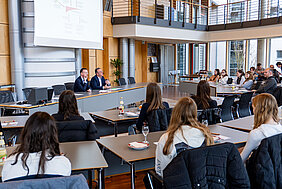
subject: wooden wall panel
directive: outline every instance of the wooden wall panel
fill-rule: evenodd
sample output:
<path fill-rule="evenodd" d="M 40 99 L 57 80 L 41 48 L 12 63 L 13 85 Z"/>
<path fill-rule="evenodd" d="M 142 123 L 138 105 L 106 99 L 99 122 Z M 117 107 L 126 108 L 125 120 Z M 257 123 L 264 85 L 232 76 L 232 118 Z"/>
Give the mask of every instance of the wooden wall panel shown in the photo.
<path fill-rule="evenodd" d="M 8 0 L 0 0 L 0 24 L 8 24 Z"/>
<path fill-rule="evenodd" d="M 6 55 L 4 56 L 6 56 L 10 54 L 9 49 L 9 29 L 8 25 L 4 24 L 0 24 L 0 56 Z M 0 11 L 1 13 L 1 9 Z"/>
<path fill-rule="evenodd" d="M 0 56 L 0 67 L 1 65 L 0 74 L 0 85 L 9 84 L 11 84 L 11 72 L 10 57 L 8 56 Z"/>
<path fill-rule="evenodd" d="M 11 84 L 11 67 L 10 60 L 9 33 L 9 29 L 8 10 L 8 0 L 0 0 L 0 68 L 1 66 L 0 73 L 0 85 L 9 84 Z"/>
<path fill-rule="evenodd" d="M 142 41 L 137 41 L 136 39 L 135 44 L 135 80 L 138 84 L 138 82 L 142 82 L 143 81 L 142 78 Z"/>

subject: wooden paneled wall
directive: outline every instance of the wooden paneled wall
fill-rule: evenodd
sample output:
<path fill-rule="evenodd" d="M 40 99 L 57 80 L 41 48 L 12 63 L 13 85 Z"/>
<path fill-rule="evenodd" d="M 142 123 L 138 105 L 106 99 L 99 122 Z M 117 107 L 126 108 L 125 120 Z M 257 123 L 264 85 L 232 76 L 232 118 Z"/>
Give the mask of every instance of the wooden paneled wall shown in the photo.
<path fill-rule="evenodd" d="M 8 0 L 0 0 L 0 68 L 1 66 L 0 73 L 0 85 L 7 84 L 11 84 L 11 70 L 10 59 L 9 40 L 9 30 L 8 11 Z"/>

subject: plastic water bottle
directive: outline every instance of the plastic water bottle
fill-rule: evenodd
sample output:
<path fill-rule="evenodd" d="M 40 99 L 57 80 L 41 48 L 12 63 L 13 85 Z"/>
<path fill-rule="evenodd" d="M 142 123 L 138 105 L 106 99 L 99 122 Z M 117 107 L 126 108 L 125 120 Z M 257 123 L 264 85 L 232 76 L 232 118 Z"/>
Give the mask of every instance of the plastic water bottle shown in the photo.
<path fill-rule="evenodd" d="M 7 156 L 7 153 L 5 144 L 4 137 L 2 132 L 0 132 L 0 165 L 3 165 L 5 160 L 6 160 Z"/>
<path fill-rule="evenodd" d="M 122 115 L 124 114 L 124 104 L 123 97 L 120 97 L 120 103 L 119 110 L 119 114 Z"/>

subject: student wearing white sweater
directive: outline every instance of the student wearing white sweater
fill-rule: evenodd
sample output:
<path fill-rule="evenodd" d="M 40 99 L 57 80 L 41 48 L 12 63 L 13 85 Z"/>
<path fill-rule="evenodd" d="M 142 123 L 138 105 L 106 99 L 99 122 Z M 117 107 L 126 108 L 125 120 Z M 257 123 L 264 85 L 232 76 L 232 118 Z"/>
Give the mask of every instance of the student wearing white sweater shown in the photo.
<path fill-rule="evenodd" d="M 177 154 L 184 150 L 213 144 L 213 138 L 209 130 L 206 126 L 202 124 L 197 121 L 197 106 L 193 100 L 189 97 L 181 98 L 174 108 L 172 114 L 170 124 L 166 133 L 162 135 L 158 143 L 156 150 L 155 169 L 158 175 L 163 176 L 163 171 L 167 165 L 171 162 L 173 158 L 177 156 Z"/>
<path fill-rule="evenodd" d="M 261 93 L 263 94 L 258 95 L 253 99 L 252 103 L 254 114 L 254 128 L 249 134 L 248 139 L 246 145 L 241 153 L 242 160 L 245 162 L 249 157 L 253 150 L 255 150 L 260 144 L 263 139 L 266 138 L 282 133 L 282 127 L 279 123 L 278 112 L 278 108 L 276 99 L 270 94 L 266 93 Z"/>
<path fill-rule="evenodd" d="M 242 70 L 238 70 L 236 74 L 237 74 L 237 76 L 235 80 L 235 84 L 241 86 L 242 86 L 245 80 L 244 73 Z"/>
<path fill-rule="evenodd" d="M 221 72 L 221 77 L 220 75 L 219 83 L 224 84 L 222 85 L 226 85 L 228 80 L 228 77 L 227 72 L 224 68 Z"/>
<path fill-rule="evenodd" d="M 71 164 L 69 160 L 64 156 L 60 154 L 59 144 L 57 130 L 55 120 L 48 113 L 42 112 L 36 112 L 28 119 L 22 131 L 20 139 L 20 145 L 16 149 L 7 159 L 4 163 L 2 171 L 2 181 L 6 181 L 8 180 L 15 179 L 27 176 L 50 175 L 70 176 L 71 172 Z"/>

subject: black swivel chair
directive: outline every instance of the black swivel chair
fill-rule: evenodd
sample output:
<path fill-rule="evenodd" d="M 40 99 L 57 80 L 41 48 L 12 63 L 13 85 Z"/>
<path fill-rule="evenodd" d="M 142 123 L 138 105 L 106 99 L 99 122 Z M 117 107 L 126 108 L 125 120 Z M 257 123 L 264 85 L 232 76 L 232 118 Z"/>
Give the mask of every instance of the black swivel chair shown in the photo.
<path fill-rule="evenodd" d="M 147 117 L 148 127 L 149 125 L 149 131 L 151 132 L 162 131 L 167 130 L 170 120 L 172 112 L 172 108 L 168 108 L 166 109 L 162 109 L 154 110 L 149 113 Z"/>
<path fill-rule="evenodd" d="M 55 85 L 51 87 L 54 89 L 54 94 L 56 95 L 60 95 L 65 89 L 66 91 L 66 89 L 65 85 Z"/>
<path fill-rule="evenodd" d="M 69 83 L 64 83 L 66 90 L 69 90 L 74 91 L 74 82 L 67 82 Z"/>
<path fill-rule="evenodd" d="M 251 114 L 250 106 L 252 97 L 253 96 L 253 92 L 247 92 L 249 93 L 245 93 L 241 95 L 239 102 L 237 105 L 237 113 L 238 117 L 242 118 L 245 117 L 250 116 Z"/>
<path fill-rule="evenodd" d="M 33 88 L 25 88 L 21 90 L 24 92 L 25 99 L 27 100 Z"/>
<path fill-rule="evenodd" d="M 76 121 L 64 121 L 56 122 L 58 133 L 59 142 L 69 142 L 86 141 L 97 140 L 95 139 L 99 138 L 98 132 L 96 127 L 91 120 L 78 120 Z"/>
<path fill-rule="evenodd" d="M 234 101 L 236 96 L 234 95 L 230 96 L 225 97 L 223 102 L 221 106 L 221 121 L 223 122 L 227 121 L 234 120 L 233 111 L 233 107 Z"/>
<path fill-rule="evenodd" d="M 127 85 L 125 78 L 120 78 L 118 79 L 119 83 L 119 86 L 126 85 Z"/>
<path fill-rule="evenodd" d="M 277 102 L 277 103 L 279 107 L 282 106 L 282 87 L 277 87 L 274 91 L 273 96 L 276 98 Z"/>
<path fill-rule="evenodd" d="M 1 105 L 3 103 L 15 102 L 14 99 L 12 92 L 13 91 L 6 90 L 8 91 L 4 90 L 6 91 L 0 91 L 0 101 Z M 15 110 L 13 109 L 8 109 L 1 111 L 1 113 L 2 117 L 3 115 L 6 116 L 11 116 Z"/>
<path fill-rule="evenodd" d="M 128 84 L 135 84 L 136 82 L 135 83 L 135 78 L 133 77 L 128 77 Z"/>
<path fill-rule="evenodd" d="M 232 78 L 228 78 L 227 83 L 228 84 L 232 84 L 233 80 Z"/>
<path fill-rule="evenodd" d="M 220 110 L 221 112 L 220 108 L 209 108 L 211 109 L 198 110 L 197 113 L 197 118 L 199 122 L 202 122 L 202 120 L 208 120 L 208 125 L 212 125 L 220 122 Z"/>

